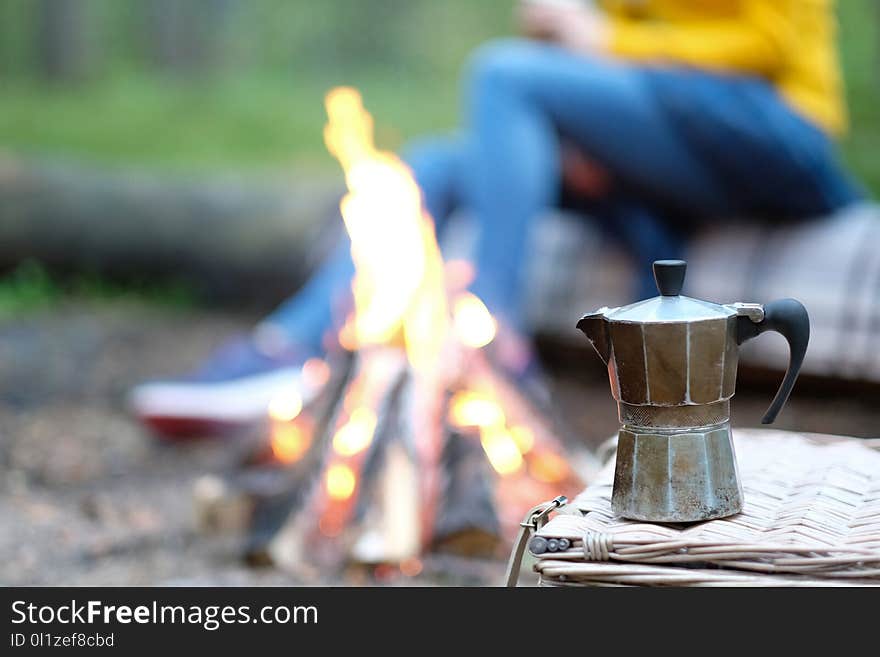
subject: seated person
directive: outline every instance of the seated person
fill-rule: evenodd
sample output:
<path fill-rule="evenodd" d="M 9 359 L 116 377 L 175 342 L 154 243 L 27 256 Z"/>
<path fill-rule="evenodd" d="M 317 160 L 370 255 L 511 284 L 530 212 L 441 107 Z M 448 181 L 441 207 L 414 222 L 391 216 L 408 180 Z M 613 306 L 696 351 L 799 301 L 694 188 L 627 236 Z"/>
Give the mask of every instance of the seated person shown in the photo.
<path fill-rule="evenodd" d="M 526 37 L 489 43 L 474 53 L 464 75 L 464 113 L 459 136 L 424 140 L 411 145 L 403 155 L 421 188 L 425 204 L 441 233 L 450 214 L 465 207 L 478 223 L 479 235 L 474 258 L 478 273 L 471 288 L 502 321 L 500 359 L 516 377 L 528 371 L 527 328 L 524 322 L 522 268 L 529 230 L 548 209 L 568 205 L 597 220 L 624 244 L 645 276 L 634 297 L 655 296 L 649 265 L 654 259 L 680 257 L 687 237 L 697 225 L 740 215 L 775 221 L 830 213 L 858 199 L 860 191 L 838 164 L 834 140 L 845 132 L 846 120 L 835 42 L 833 0 L 607 0 L 598 4 L 568 0 L 522 0 L 517 13 Z M 133 391 L 132 405 L 139 418 L 161 429 L 190 429 L 197 432 L 259 420 L 279 386 L 290 385 L 307 359 L 324 353 L 326 335 L 334 328 L 334 309 L 349 293 L 353 268 L 347 242 L 340 245 L 304 286 L 246 337 L 221 348 L 193 376 L 144 384 Z"/>

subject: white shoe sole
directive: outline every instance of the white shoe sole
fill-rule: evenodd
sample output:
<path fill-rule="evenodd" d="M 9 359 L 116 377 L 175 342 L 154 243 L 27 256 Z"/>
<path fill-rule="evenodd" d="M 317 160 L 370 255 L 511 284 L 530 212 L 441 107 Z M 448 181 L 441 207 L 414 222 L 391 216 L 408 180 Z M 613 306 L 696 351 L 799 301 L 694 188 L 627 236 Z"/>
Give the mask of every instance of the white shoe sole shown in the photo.
<path fill-rule="evenodd" d="M 317 391 L 304 391 L 301 378 L 301 370 L 297 368 L 285 368 L 268 373 L 224 382 L 210 383 L 166 383 L 160 382 L 144 384 L 134 389 L 129 396 L 128 405 L 133 413 L 144 418 L 159 417 L 163 418 L 212 422 L 223 424 L 242 424 L 256 421 L 266 416 L 269 404 L 277 395 L 293 389 L 307 401 Z"/>

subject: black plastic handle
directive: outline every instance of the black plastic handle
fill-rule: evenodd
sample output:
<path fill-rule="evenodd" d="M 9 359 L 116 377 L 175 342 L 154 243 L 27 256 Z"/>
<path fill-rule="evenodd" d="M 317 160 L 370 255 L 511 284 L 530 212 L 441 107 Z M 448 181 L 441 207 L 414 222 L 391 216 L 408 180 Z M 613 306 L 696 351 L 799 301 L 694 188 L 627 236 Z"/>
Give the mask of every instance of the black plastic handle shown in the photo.
<path fill-rule="evenodd" d="M 790 395 L 802 365 L 809 341 L 810 329 L 809 317 L 806 308 L 797 300 L 789 298 L 771 302 L 764 306 L 764 319 L 757 324 L 744 315 L 738 319 L 737 335 L 738 345 L 767 331 L 779 332 L 788 341 L 790 352 L 788 368 L 778 391 L 762 420 L 762 424 L 770 424 L 774 421 Z"/>

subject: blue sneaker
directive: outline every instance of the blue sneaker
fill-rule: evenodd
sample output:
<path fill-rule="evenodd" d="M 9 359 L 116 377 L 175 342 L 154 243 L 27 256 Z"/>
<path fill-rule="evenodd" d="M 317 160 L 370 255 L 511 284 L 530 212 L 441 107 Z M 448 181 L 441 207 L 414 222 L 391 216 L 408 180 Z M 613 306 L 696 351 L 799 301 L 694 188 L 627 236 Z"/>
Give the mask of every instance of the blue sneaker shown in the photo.
<path fill-rule="evenodd" d="M 294 389 L 306 402 L 317 393 L 314 379 L 310 382 L 304 381 L 303 367 L 310 355 L 292 346 L 275 327 L 262 325 L 251 335 L 232 340 L 215 351 L 200 369 L 190 375 L 174 379 L 147 382 L 137 386 L 129 393 L 128 402 L 130 410 L 141 422 L 161 436 L 171 438 L 205 437 L 237 431 L 255 426 L 266 417 L 270 402 L 278 395 Z"/>

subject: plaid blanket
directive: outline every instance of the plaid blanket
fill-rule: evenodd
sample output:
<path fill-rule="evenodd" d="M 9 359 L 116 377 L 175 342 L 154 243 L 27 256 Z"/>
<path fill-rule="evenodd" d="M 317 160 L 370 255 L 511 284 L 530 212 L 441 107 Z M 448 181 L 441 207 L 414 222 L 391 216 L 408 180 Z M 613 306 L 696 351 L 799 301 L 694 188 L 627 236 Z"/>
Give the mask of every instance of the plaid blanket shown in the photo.
<path fill-rule="evenodd" d="M 863 204 L 828 217 L 779 226 L 735 221 L 706 231 L 695 239 L 687 255 L 689 266 L 684 292 L 689 296 L 724 303 L 737 301 L 765 303 L 780 297 L 796 297 L 807 307 L 811 318 L 811 341 L 802 372 L 856 380 L 880 381 L 880 206 Z M 582 313 L 604 305 L 612 306 L 628 303 L 635 276 L 627 256 L 600 234 L 590 222 L 574 216 L 553 215 L 542 222 L 533 235 L 529 273 L 529 318 L 536 330 L 575 340 L 582 339 L 574 327 Z M 744 345 L 740 356 L 744 362 L 783 370 L 789 353 L 781 336 L 770 333 Z"/>

